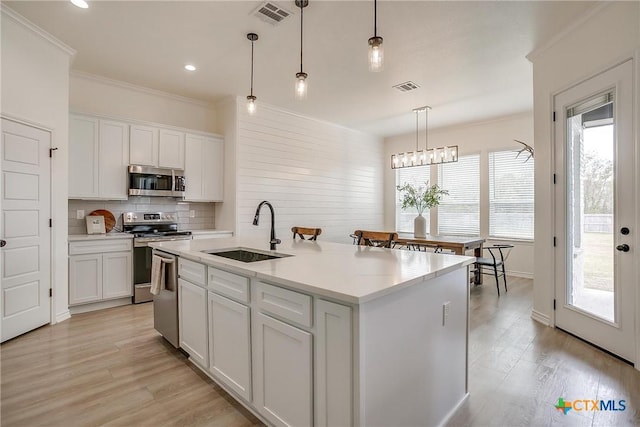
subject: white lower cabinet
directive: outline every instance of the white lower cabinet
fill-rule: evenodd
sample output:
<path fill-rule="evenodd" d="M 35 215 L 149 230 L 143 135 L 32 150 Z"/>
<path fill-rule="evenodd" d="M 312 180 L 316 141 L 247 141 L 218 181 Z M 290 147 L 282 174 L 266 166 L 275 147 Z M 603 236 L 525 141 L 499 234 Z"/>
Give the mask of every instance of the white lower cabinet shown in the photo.
<path fill-rule="evenodd" d="M 179 317 L 179 335 L 180 347 L 184 349 L 189 355 L 192 360 L 204 368 L 208 368 L 208 341 L 207 300 L 207 291 L 202 287 L 179 278 L 178 283 L 179 294 L 178 295 Z"/>
<path fill-rule="evenodd" d="M 354 424 L 352 407 L 353 385 L 353 374 L 352 363 L 353 357 L 351 320 L 352 312 L 350 307 L 322 300 L 316 300 L 315 365 L 316 372 L 315 393 L 315 402 L 316 408 L 315 427 L 349 426 Z"/>
<path fill-rule="evenodd" d="M 133 292 L 132 257 L 132 243 L 130 239 L 122 239 L 106 240 L 102 237 L 97 240 L 86 240 L 69 243 L 69 305 L 72 306 L 112 299 L 132 296 Z"/>
<path fill-rule="evenodd" d="M 261 415 L 276 426 L 313 426 L 313 389 L 312 334 L 261 313 L 256 313 L 254 317 L 254 332 L 255 336 L 253 350 L 254 374 L 254 404 Z"/>
<path fill-rule="evenodd" d="M 206 370 L 220 385 L 241 400 L 270 424 L 277 426 L 318 426 L 329 427 L 354 425 L 354 339 L 351 307 L 323 300 L 319 296 L 314 296 L 185 259 L 179 258 L 179 287 L 180 345 L 201 368 Z"/>
<path fill-rule="evenodd" d="M 209 370 L 215 377 L 229 387 L 236 393 L 250 403 L 252 397 L 251 388 L 251 353 L 250 330 L 250 308 L 210 291 L 208 295 L 209 336 Z"/>
<path fill-rule="evenodd" d="M 109 253 L 103 254 L 102 260 L 103 268 L 103 284 L 102 295 L 103 299 L 109 299 L 113 298 L 131 296 L 132 288 L 131 284 L 132 270 L 132 254 L 128 252 L 123 253 Z"/>
<path fill-rule="evenodd" d="M 103 280 L 102 267 L 102 254 L 91 254 L 87 255 L 80 255 L 69 257 L 69 305 L 81 304 L 98 301 L 102 300 L 102 284 Z"/>

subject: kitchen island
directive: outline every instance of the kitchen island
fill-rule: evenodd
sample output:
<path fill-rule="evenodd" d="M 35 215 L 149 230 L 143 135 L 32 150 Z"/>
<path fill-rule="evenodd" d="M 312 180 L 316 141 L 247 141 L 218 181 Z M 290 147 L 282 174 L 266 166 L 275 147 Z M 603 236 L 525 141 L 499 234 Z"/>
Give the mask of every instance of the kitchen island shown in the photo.
<path fill-rule="evenodd" d="M 230 238 L 153 243 L 154 249 L 178 255 L 180 344 L 192 361 L 240 402 L 267 423 L 275 425 L 356 426 L 430 426 L 443 424 L 467 397 L 468 279 L 467 266 L 474 261 L 471 257 L 355 246 L 328 242 L 288 241 L 269 252 L 269 242 L 257 239 Z M 207 253 L 237 248 L 284 257 L 247 263 Z"/>

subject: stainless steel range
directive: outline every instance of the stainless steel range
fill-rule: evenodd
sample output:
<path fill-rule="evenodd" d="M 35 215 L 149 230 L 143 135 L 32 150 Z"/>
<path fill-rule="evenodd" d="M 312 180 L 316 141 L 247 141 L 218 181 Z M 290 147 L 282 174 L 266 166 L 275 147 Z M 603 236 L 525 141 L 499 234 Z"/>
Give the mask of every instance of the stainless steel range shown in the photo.
<path fill-rule="evenodd" d="M 191 240 L 191 231 L 178 231 L 177 218 L 177 212 L 126 212 L 122 214 L 124 232 L 134 234 L 133 244 L 134 248 L 134 293 L 133 302 L 138 303 L 152 301 L 153 297 L 150 292 L 152 253 L 152 248 L 147 245 L 151 242 L 156 242 L 178 240 Z"/>

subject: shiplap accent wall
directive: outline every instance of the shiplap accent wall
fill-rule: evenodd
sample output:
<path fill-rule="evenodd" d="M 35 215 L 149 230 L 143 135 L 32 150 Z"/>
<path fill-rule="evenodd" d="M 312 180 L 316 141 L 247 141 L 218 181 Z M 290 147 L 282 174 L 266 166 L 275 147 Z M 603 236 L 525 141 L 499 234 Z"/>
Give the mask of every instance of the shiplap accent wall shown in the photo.
<path fill-rule="evenodd" d="M 262 208 L 259 227 L 252 226 L 256 206 L 263 200 L 269 200 L 276 210 L 276 235 L 282 240 L 291 238 L 290 227 L 295 226 L 322 227 L 322 240 L 349 243 L 349 234 L 358 228 L 381 230 L 383 225 L 383 139 L 332 124 L 301 116 L 261 104 L 255 116 L 247 115 L 244 102 L 237 102 L 236 175 L 236 223 L 238 235 L 269 238 L 270 216 L 267 206 Z"/>

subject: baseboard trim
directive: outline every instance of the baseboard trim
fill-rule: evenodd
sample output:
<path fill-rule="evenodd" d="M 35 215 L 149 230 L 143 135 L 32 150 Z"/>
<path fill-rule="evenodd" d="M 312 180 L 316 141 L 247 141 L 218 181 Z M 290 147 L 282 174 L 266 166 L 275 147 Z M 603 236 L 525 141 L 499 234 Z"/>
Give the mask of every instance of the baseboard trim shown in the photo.
<path fill-rule="evenodd" d="M 86 304 L 74 306 L 70 307 L 69 310 L 72 316 L 73 315 L 93 311 L 125 305 L 132 304 L 131 297 L 127 297 L 116 299 Z"/>
<path fill-rule="evenodd" d="M 467 392 L 454 408 L 446 415 L 442 421 L 437 427 L 441 427 L 447 425 L 450 420 L 464 403 L 466 402 L 469 397 L 469 393 Z"/>
<path fill-rule="evenodd" d="M 513 271 L 506 269 L 507 276 L 519 277 L 520 278 L 533 279 L 533 273 L 516 271 Z"/>
<path fill-rule="evenodd" d="M 551 320 L 549 316 L 538 311 L 534 310 L 532 310 L 531 314 L 531 318 L 536 321 L 545 325 L 546 326 L 551 326 Z"/>
<path fill-rule="evenodd" d="M 59 323 L 69 319 L 71 318 L 71 314 L 69 310 L 67 310 L 60 313 L 57 313 L 55 319 L 55 323 Z"/>

